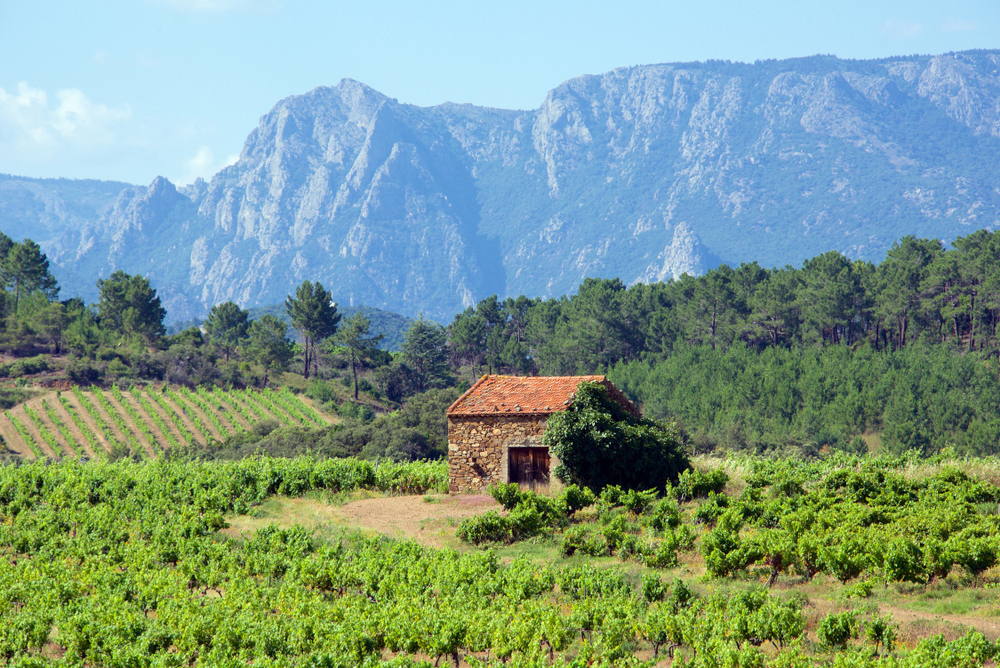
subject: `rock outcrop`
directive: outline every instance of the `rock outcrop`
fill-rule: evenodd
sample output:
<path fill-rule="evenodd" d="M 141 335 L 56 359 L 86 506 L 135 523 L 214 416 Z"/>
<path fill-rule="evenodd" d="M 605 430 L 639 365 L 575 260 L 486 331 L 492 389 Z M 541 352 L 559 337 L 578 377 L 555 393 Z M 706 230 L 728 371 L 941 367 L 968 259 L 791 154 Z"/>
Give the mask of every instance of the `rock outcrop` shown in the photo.
<path fill-rule="evenodd" d="M 280 101 L 250 134 L 237 164 L 180 191 L 164 180 L 122 191 L 116 203 L 50 246 L 63 284 L 86 295 L 96 278 L 118 268 L 147 273 L 162 290 L 172 318 L 189 318 L 228 298 L 249 306 L 279 302 L 303 279 L 320 280 L 342 301 L 443 319 L 488 294 L 554 296 L 572 292 L 585 276 L 620 277 L 627 282 L 661 280 L 706 270 L 720 262 L 758 261 L 766 266 L 790 264 L 835 248 L 854 258 L 878 259 L 904 233 L 950 240 L 979 228 L 997 228 L 1000 211 L 1000 51 L 977 52 L 853 62 L 824 57 L 742 64 L 716 62 L 641 66 L 570 80 L 551 91 L 537 111 L 510 111 L 449 104 L 425 109 L 399 103 L 351 79 Z"/>

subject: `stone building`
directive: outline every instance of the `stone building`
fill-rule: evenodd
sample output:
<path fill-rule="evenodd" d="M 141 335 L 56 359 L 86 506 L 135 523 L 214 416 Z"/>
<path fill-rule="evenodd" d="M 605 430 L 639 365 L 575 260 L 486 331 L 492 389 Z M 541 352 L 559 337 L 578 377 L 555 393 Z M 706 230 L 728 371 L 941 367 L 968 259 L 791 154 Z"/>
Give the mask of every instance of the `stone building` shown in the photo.
<path fill-rule="evenodd" d="M 515 482 L 527 488 L 547 487 L 552 479 L 551 472 L 558 462 L 540 441 L 549 416 L 570 407 L 578 385 L 583 382 L 598 382 L 606 387 L 610 396 L 636 416 L 640 415 L 638 409 L 604 376 L 521 377 L 492 375 L 483 377 L 447 409 L 450 490 L 454 492 L 479 492 L 492 481 Z"/>

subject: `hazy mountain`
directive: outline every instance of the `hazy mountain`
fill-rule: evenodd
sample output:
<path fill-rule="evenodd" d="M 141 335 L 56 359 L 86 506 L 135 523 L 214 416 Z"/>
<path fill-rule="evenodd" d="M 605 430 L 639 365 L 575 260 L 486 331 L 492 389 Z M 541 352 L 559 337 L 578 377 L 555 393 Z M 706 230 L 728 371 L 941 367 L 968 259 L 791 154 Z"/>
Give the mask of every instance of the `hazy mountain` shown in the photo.
<path fill-rule="evenodd" d="M 115 202 L 120 192 L 130 184 L 109 181 L 29 178 L 0 174 L 0 230 L 15 239 L 30 238 L 49 249 L 60 239 L 67 230 L 81 227 L 104 216 Z"/>
<path fill-rule="evenodd" d="M 425 109 L 400 103 L 350 79 L 278 102 L 249 136 L 238 163 L 180 192 L 162 177 L 147 187 L 128 187 L 107 210 L 48 245 L 66 288 L 92 298 L 95 279 L 118 268 L 148 274 L 164 297 L 172 318 L 189 318 L 228 298 L 250 307 L 279 302 L 305 278 L 322 281 L 343 305 L 360 304 L 443 319 L 489 293 L 553 296 L 571 292 L 585 276 L 618 276 L 627 282 L 660 280 L 726 263 L 756 260 L 767 266 L 793 263 L 834 248 L 854 258 L 880 259 L 895 239 L 909 233 L 948 240 L 980 228 L 996 229 L 1000 210 L 1000 50 L 965 53 L 858 61 L 821 57 L 742 64 L 719 62 L 640 66 L 570 80 L 550 92 L 536 111 L 511 111 L 450 104 Z"/>

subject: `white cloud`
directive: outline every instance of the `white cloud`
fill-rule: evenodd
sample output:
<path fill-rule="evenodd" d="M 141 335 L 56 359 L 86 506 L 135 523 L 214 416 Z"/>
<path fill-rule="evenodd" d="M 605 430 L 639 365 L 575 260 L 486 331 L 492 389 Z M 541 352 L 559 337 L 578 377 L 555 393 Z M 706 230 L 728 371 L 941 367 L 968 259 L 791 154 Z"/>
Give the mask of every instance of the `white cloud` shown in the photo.
<path fill-rule="evenodd" d="M 271 14 L 280 11 L 282 7 L 280 0 L 157 0 L 160 2 L 180 11 L 199 13 L 250 12 Z"/>
<path fill-rule="evenodd" d="M 978 29 L 978 25 L 972 22 L 971 22 L 953 18 L 944 22 L 941 26 L 941 30 L 944 32 L 959 32 L 974 31 Z"/>
<path fill-rule="evenodd" d="M 31 88 L 26 82 L 20 82 L 15 94 L 0 88 L 0 147 L 5 151 L 34 151 L 55 152 L 68 146 L 95 146 L 114 142 L 116 129 L 132 115 L 128 107 L 117 109 L 93 102 L 81 91 L 75 88 L 59 90 L 55 93 L 55 104 L 50 104 L 49 95 L 43 90 Z"/>
<path fill-rule="evenodd" d="M 222 169 L 235 163 L 240 158 L 238 154 L 227 156 L 224 160 L 216 161 L 213 152 L 208 146 L 202 145 L 197 150 L 194 156 L 185 161 L 182 176 L 177 180 L 180 185 L 191 183 L 198 178 L 210 179 L 216 173 Z"/>
<path fill-rule="evenodd" d="M 923 30 L 922 24 L 915 22 L 888 20 L 883 26 L 883 31 L 896 39 L 909 39 L 918 36 Z"/>

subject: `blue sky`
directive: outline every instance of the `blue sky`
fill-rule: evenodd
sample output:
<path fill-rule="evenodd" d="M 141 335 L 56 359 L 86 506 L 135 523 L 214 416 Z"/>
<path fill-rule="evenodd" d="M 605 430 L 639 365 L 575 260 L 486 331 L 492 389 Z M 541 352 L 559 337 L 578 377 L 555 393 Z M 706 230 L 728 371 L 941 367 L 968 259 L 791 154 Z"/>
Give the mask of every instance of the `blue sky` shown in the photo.
<path fill-rule="evenodd" d="M 536 108 L 549 90 L 569 78 L 637 64 L 717 59 L 740 61 L 828 54 L 851 59 L 1000 47 L 1000 4 L 997 0 L 804 2 L 703 0 L 696 2 L 600 2 L 551 0 L 547 2 L 315 2 L 284 0 L 216 0 L 52 1 L 0 0 L 0 172 L 27 176 L 112 179 L 147 185 L 158 174 L 180 183 L 210 176 L 237 156 L 248 133 L 279 99 L 351 77 L 403 102 L 426 106 L 447 101 L 508 108 Z"/>

